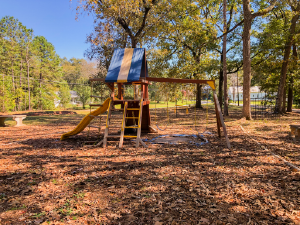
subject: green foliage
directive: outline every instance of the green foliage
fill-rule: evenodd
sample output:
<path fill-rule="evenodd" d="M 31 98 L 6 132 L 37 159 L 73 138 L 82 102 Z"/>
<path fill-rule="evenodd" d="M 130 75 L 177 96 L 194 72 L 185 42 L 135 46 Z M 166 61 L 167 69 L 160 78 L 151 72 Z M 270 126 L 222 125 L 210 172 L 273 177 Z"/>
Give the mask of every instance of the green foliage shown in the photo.
<path fill-rule="evenodd" d="M 71 96 L 69 86 L 67 83 L 68 82 L 62 82 L 64 83 L 60 84 L 59 95 L 60 99 L 60 103 L 62 106 L 62 107 L 66 108 L 67 104 L 69 104 L 71 100 Z"/>
<path fill-rule="evenodd" d="M 12 78 L 8 77 L 2 75 L 2 79 L 0 81 L 0 88 L 1 86 L 0 93 L 0 105 L 2 106 L 0 110 L 4 112 L 13 110 L 13 109 L 15 106 L 15 100 L 13 92 Z"/>
<path fill-rule="evenodd" d="M 85 106 L 90 97 L 91 91 L 91 90 L 85 79 L 81 79 L 77 81 L 80 85 L 76 85 L 74 89 L 76 91 L 83 106 L 83 109 L 85 109 Z"/>
<path fill-rule="evenodd" d="M 258 41 L 253 47 L 253 51 L 256 51 L 255 56 L 252 61 L 253 69 L 253 74 L 252 85 L 257 85 L 261 86 L 261 89 L 269 93 L 274 93 L 278 91 L 280 76 L 282 68 L 284 50 L 289 34 L 290 25 L 293 14 L 284 4 L 270 15 L 265 23 L 261 24 L 261 28 L 263 32 L 255 32 L 254 35 Z M 287 76 L 287 83 L 286 88 L 288 88 L 290 78 L 293 78 L 296 82 L 294 86 L 295 101 L 297 101 L 297 81 L 300 77 L 300 73 L 298 71 L 299 65 L 297 62 L 298 58 L 292 55 L 293 53 L 291 52 L 288 69 Z M 300 44 L 300 40 L 296 38 L 294 45 L 297 46 Z"/>
<path fill-rule="evenodd" d="M 42 109 L 53 109 L 55 96 L 54 92 L 59 88 L 56 85 L 48 81 L 56 80 L 60 80 L 62 75 L 59 56 L 55 52 L 54 46 L 45 39 L 47 38 L 40 36 L 33 37 L 33 32 L 31 29 L 27 29 L 23 24 L 13 17 L 3 17 L 0 22 L 0 73 L 3 74 L 3 78 L 1 82 L 2 91 L 0 98 L 5 99 L 3 106 L 0 110 L 4 111 L 19 110 L 25 110 L 32 107 Z"/>
<path fill-rule="evenodd" d="M 3 17 L 0 22 L 0 72 L 1 76 L 0 83 L 0 96 L 1 106 L 0 111 L 12 111 L 32 109 L 55 109 L 54 103 L 58 98 L 55 93 L 60 92 L 61 106 L 66 107 L 70 102 L 70 89 L 74 89 L 78 80 L 83 79 L 86 81 L 89 77 L 97 75 L 99 70 L 95 62 L 87 62 L 86 60 L 73 58 L 69 60 L 60 58 L 56 53 L 54 46 L 43 36 L 33 36 L 33 29 L 28 29 L 20 22 L 16 19 L 12 17 Z M 87 99 L 86 94 L 87 90 L 79 87 L 81 99 L 86 103 Z"/>

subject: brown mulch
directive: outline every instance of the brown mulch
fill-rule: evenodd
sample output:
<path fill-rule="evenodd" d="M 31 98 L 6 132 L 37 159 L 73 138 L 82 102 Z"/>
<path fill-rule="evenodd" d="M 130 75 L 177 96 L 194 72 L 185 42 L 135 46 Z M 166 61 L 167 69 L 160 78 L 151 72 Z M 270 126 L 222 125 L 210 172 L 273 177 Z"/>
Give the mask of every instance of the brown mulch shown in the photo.
<path fill-rule="evenodd" d="M 192 144 L 164 145 L 147 143 L 149 148 L 134 148 L 134 142 L 126 141 L 123 149 L 116 148 L 118 141 L 110 141 L 107 148 L 84 145 L 86 140 L 97 140 L 96 128 L 88 133 L 91 137 L 87 138 L 88 130 L 65 141 L 59 140 L 61 134 L 73 128 L 72 124 L 50 124 L 46 126 L 6 127 L 0 129 L 0 224 L 153 224 L 157 225 L 170 224 L 300 224 L 300 173 L 294 171 L 250 139 L 241 129 L 241 125 L 252 137 L 268 148 L 299 167 L 300 157 L 300 143 L 288 137 L 289 124 L 299 123 L 299 119 L 290 115 L 274 121 L 248 121 L 239 119 L 239 114 L 225 119 L 232 148 L 227 150 L 224 137 L 217 138 L 214 115 L 210 114 L 206 129 L 206 121 L 199 122 L 198 132 L 209 131 L 205 136 L 210 143 L 198 147 Z M 187 121 L 172 118 L 172 124 L 160 124 L 165 130 L 155 134 L 143 134 L 143 138 L 149 139 L 162 134 L 196 134 L 193 127 L 185 126 Z M 166 119 L 163 112 L 161 121 Z"/>

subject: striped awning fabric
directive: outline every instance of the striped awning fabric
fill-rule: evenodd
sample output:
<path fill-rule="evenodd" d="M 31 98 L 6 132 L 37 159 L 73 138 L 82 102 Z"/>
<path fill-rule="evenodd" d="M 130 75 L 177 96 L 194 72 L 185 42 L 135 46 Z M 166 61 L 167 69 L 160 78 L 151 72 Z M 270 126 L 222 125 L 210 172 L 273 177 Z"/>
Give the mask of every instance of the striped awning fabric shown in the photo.
<path fill-rule="evenodd" d="M 114 52 L 108 72 L 104 82 L 111 82 L 124 83 L 138 81 L 142 77 L 148 77 L 148 72 L 147 63 L 145 57 L 145 48 L 127 48 L 123 49 L 116 49 Z"/>

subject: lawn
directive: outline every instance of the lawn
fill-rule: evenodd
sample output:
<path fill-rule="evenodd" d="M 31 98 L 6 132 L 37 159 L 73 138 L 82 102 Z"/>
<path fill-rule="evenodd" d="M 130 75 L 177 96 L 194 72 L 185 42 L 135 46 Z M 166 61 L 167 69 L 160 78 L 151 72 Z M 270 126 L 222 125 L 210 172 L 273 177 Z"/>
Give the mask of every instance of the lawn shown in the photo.
<path fill-rule="evenodd" d="M 153 224 L 157 225 L 170 224 L 300 224 L 300 173 L 288 166 L 274 154 L 279 156 L 296 166 L 300 167 L 300 142 L 289 137 L 289 124 L 300 124 L 300 114 L 291 113 L 275 120 L 257 120 L 247 121 L 241 118 L 241 107 L 229 106 L 230 117 L 224 118 L 232 148 L 227 149 L 223 135 L 220 139 L 217 134 L 215 114 L 213 105 L 208 105 L 208 117 L 206 121 L 206 109 L 194 111 L 191 107 L 187 115 L 185 109 L 179 110 L 176 117 L 174 110 L 170 110 L 169 119 L 166 114 L 166 108 L 157 109 L 156 114 L 152 108 L 152 123 L 160 125 L 164 129 L 152 134 L 143 134 L 143 139 L 151 139 L 159 135 L 174 134 L 196 134 L 208 131 L 204 135 L 209 143 L 199 146 L 193 143 L 171 144 L 152 144 L 147 141 L 148 148 L 135 148 L 132 141 L 126 140 L 124 149 L 117 148 L 118 140 L 110 140 L 106 149 L 95 146 L 86 146 L 85 141 L 98 141 L 98 133 L 96 129 L 86 130 L 78 135 L 60 142 L 61 134 L 74 128 L 87 111 L 77 111 L 77 114 L 61 115 L 28 116 L 23 122 L 28 126 L 12 127 L 13 121 L 8 121 L 9 127 L 0 127 L 0 224 Z"/>

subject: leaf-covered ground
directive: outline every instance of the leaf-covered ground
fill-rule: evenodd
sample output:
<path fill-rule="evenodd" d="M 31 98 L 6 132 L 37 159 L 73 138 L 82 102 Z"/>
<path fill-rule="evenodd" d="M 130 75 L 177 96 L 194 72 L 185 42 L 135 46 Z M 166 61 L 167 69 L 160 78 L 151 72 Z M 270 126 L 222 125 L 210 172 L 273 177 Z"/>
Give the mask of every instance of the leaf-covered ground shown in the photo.
<path fill-rule="evenodd" d="M 289 114 L 277 120 L 249 121 L 240 119 L 239 111 L 225 119 L 232 148 L 227 150 L 224 137 L 217 138 L 214 113 L 210 112 L 206 130 L 212 134 L 205 134 L 210 143 L 198 147 L 192 144 L 168 145 L 154 145 L 147 143 L 149 148 L 134 148 L 134 143 L 127 141 L 123 149 L 116 148 L 118 141 L 110 142 L 106 148 L 84 145 L 88 131 L 64 141 L 59 140 L 61 134 L 72 129 L 81 119 L 83 115 L 68 115 L 40 117 L 28 117 L 26 126 L 17 128 L 13 127 L 0 128 L 0 224 L 153 224 L 157 225 L 170 224 L 300 224 L 300 173 L 293 170 L 271 154 L 270 151 L 284 158 L 300 168 L 300 142 L 288 137 L 289 124 L 300 124 L 300 116 L 296 114 Z M 193 126 L 188 127 L 187 122 L 194 123 L 194 115 L 190 112 L 185 116 L 175 119 L 173 114 L 167 127 L 162 123 L 161 128 L 168 128 L 156 134 L 143 134 L 143 138 L 150 138 L 163 134 L 195 134 Z M 198 132 L 204 132 L 206 125 L 204 111 L 197 127 Z M 167 120 L 165 112 L 161 112 L 156 121 Z M 91 133 L 90 141 L 96 139 L 96 130 Z M 250 138 L 256 140 L 269 150 L 264 149 Z"/>

